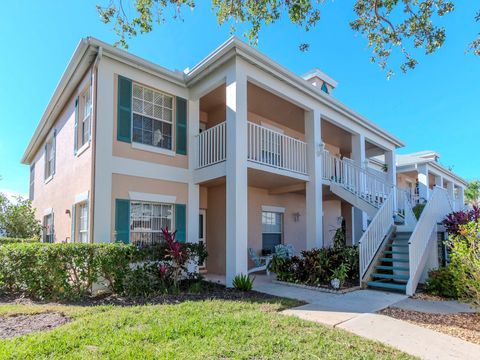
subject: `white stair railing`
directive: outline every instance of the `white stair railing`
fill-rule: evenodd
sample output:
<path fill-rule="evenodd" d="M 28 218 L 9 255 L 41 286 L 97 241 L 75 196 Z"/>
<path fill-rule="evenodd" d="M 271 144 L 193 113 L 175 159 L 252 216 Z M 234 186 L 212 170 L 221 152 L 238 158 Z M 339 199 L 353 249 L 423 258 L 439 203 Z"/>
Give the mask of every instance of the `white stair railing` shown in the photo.
<path fill-rule="evenodd" d="M 378 211 L 375 215 L 367 229 L 363 234 L 359 241 L 359 251 L 360 255 L 359 259 L 360 263 L 360 278 L 362 281 L 369 267 L 384 239 L 387 235 L 394 224 L 395 202 L 395 192 L 390 190 L 390 193 Z"/>
<path fill-rule="evenodd" d="M 392 186 L 383 179 L 375 175 L 363 168 L 355 164 L 349 159 L 344 159 L 331 155 L 328 150 L 323 150 L 322 173 L 323 178 L 339 185 L 363 199 L 378 208 L 383 204 L 392 190 Z"/>
<path fill-rule="evenodd" d="M 254 162 L 281 169 L 303 174 L 307 173 L 306 143 L 294 138 L 260 125 L 248 121 L 248 160 Z"/>
<path fill-rule="evenodd" d="M 196 136 L 197 162 L 197 169 L 212 165 L 226 160 L 226 122 L 223 122 L 206 130 L 197 135 Z"/>
<path fill-rule="evenodd" d="M 426 205 L 410 238 L 409 243 L 409 278 L 406 289 L 407 295 L 413 295 L 415 291 L 424 268 L 428 254 L 427 253 L 428 246 L 434 232 L 435 232 L 437 225 L 448 213 L 452 211 L 452 207 L 446 190 L 440 187 L 435 187 L 429 200 Z"/>

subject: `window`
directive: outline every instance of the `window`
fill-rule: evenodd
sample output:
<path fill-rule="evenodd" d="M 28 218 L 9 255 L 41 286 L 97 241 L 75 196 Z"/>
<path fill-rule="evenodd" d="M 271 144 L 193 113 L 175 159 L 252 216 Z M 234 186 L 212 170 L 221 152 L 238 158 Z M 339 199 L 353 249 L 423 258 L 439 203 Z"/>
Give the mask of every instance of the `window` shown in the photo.
<path fill-rule="evenodd" d="M 79 236 L 79 241 L 83 243 L 88 243 L 88 204 L 86 203 L 81 203 L 83 204 L 79 204 L 79 224 L 78 228 Z"/>
<path fill-rule="evenodd" d="M 55 148 L 56 134 L 54 131 L 54 135 L 47 142 L 45 146 L 45 176 L 44 176 L 46 180 L 52 177 L 55 172 Z"/>
<path fill-rule="evenodd" d="M 43 242 L 48 243 L 53 243 L 54 241 L 54 228 L 53 217 L 53 213 L 44 216 L 43 223 L 44 228 L 43 231 Z"/>
<path fill-rule="evenodd" d="M 29 193 L 29 200 L 32 201 L 33 201 L 34 197 L 34 192 L 35 174 L 35 163 L 33 162 L 30 167 L 30 174 Z"/>
<path fill-rule="evenodd" d="M 133 141 L 136 142 L 169 150 L 172 150 L 173 112 L 173 97 L 167 95 L 139 85 L 134 83 L 133 88 L 133 97 L 132 101 L 133 111 Z"/>
<path fill-rule="evenodd" d="M 90 140 L 91 119 L 92 109 L 92 105 L 91 88 L 89 85 L 86 90 L 82 93 L 81 98 L 81 104 L 82 108 L 80 129 L 81 133 L 80 140 L 80 147 L 82 146 Z"/>
<path fill-rule="evenodd" d="M 173 205 L 160 203 L 138 202 L 131 202 L 130 209 L 130 232 L 131 230 L 130 240 L 132 244 L 149 244 L 161 242 L 163 239 L 161 228 L 167 228 L 172 229 L 173 219 Z"/>
<path fill-rule="evenodd" d="M 283 214 L 278 212 L 262 211 L 262 246 L 263 252 L 268 253 L 273 253 L 276 245 L 282 244 L 283 226 Z"/>

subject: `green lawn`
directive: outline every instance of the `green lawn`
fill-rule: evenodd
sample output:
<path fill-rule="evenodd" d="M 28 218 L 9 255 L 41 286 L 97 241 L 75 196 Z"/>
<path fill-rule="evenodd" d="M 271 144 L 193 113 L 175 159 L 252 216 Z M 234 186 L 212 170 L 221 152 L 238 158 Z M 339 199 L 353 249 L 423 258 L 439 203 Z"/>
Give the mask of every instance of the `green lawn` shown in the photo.
<path fill-rule="evenodd" d="M 0 305 L 0 315 L 20 313 L 35 313 L 49 311 L 62 311 L 74 321 L 50 331 L 34 333 L 11 339 L 0 340 L 0 359 L 96 359 L 100 358 L 121 359 L 304 359 L 402 359 L 411 357 L 375 342 L 368 341 L 340 330 L 334 330 L 309 322 L 279 314 L 278 310 L 288 304 L 276 299 L 266 302 L 210 300 L 206 301 L 186 302 L 174 305 L 155 305 L 126 307 L 114 306 L 81 307 L 53 305 Z"/>

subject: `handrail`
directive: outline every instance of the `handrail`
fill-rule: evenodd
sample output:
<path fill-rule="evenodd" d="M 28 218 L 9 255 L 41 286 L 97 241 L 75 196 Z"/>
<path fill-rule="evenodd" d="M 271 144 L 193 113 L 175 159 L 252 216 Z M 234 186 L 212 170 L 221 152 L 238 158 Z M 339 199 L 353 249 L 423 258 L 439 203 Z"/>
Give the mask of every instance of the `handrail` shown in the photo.
<path fill-rule="evenodd" d="M 409 278 L 406 289 L 407 295 L 413 295 L 416 289 L 426 261 L 427 251 L 428 245 L 435 231 L 437 225 L 448 213 L 452 211 L 452 206 L 446 190 L 440 187 L 435 187 L 429 200 L 426 205 L 410 238 L 409 243 Z"/>
<path fill-rule="evenodd" d="M 248 122 L 248 160 L 254 162 L 277 168 L 303 174 L 307 174 L 307 164 L 306 143 L 277 131 L 272 130 L 266 127 L 250 122 Z"/>
<path fill-rule="evenodd" d="M 332 182 L 340 185 L 345 189 L 360 197 L 379 209 L 392 190 L 392 185 L 388 183 L 380 177 L 367 171 L 368 170 L 354 163 L 350 160 L 344 159 L 331 155 L 328 150 L 323 150 L 322 173 L 323 178 Z"/>
<path fill-rule="evenodd" d="M 389 195 L 373 218 L 367 229 L 363 234 L 359 241 L 359 249 L 360 257 L 359 255 L 360 267 L 360 278 L 362 281 L 379 248 L 390 229 L 394 224 L 395 202 L 395 192 L 391 190 Z"/>
<path fill-rule="evenodd" d="M 222 122 L 196 135 L 197 162 L 196 167 L 197 169 L 212 165 L 226 160 L 226 122 Z"/>

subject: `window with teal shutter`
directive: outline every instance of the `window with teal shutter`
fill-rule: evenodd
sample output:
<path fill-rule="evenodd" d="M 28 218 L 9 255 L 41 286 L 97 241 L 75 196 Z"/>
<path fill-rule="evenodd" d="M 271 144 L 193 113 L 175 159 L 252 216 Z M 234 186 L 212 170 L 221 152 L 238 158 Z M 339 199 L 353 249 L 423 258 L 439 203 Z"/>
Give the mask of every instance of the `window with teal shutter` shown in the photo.
<path fill-rule="evenodd" d="M 131 132 L 132 110 L 132 81 L 119 75 L 118 80 L 118 95 L 117 118 L 117 140 L 130 143 L 131 141 Z"/>
<path fill-rule="evenodd" d="M 187 155 L 187 100 L 176 96 L 176 154 Z"/>
<path fill-rule="evenodd" d="M 126 244 L 130 243 L 130 201 L 126 199 L 116 199 L 115 204 L 115 225 L 116 239 L 115 237 L 116 242 L 122 242 Z"/>
<path fill-rule="evenodd" d="M 329 92 L 327 84 L 324 82 L 323 83 L 321 89 L 323 91 L 328 94 L 329 94 Z"/>
<path fill-rule="evenodd" d="M 176 240 L 183 243 L 186 242 L 186 205 L 184 204 L 175 204 L 175 230 L 177 231 L 176 236 Z"/>
<path fill-rule="evenodd" d="M 78 146 L 78 122 L 79 116 L 78 112 L 79 98 L 78 96 L 75 100 L 75 111 L 74 130 L 74 152 L 75 156 L 77 154 Z"/>

